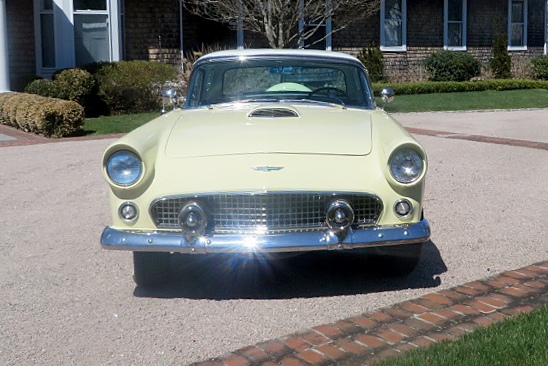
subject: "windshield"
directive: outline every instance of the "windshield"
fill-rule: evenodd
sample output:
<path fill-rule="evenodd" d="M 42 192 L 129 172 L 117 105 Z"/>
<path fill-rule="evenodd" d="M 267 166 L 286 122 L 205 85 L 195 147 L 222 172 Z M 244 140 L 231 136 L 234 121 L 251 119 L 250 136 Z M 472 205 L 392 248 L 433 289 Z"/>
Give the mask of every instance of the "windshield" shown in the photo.
<path fill-rule="evenodd" d="M 254 59 L 222 61 L 207 63 L 197 66 L 193 72 L 187 97 L 187 107 L 191 108 L 238 101 L 261 102 L 276 102 L 283 101 L 317 103 L 326 103 L 365 108 L 372 108 L 373 102 L 365 73 L 359 66 L 351 63 L 326 60 L 298 59 Z"/>

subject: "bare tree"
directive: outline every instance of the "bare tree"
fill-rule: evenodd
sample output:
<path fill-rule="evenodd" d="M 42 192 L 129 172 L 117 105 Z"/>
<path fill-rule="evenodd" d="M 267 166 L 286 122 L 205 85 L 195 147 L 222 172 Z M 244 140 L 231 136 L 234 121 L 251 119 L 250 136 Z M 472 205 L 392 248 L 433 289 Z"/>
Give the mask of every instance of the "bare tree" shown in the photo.
<path fill-rule="evenodd" d="M 343 29 L 356 20 L 366 18 L 377 12 L 380 6 L 380 0 L 182 0 L 186 10 L 201 17 L 223 23 L 234 24 L 234 20 L 243 19 L 246 30 L 263 34 L 272 48 L 283 48 L 309 40 L 318 32 L 329 17 L 333 19 L 332 33 Z M 315 43 L 325 39 L 327 33 L 319 37 L 315 36 Z M 299 21 L 304 21 L 304 27 L 299 31 Z"/>

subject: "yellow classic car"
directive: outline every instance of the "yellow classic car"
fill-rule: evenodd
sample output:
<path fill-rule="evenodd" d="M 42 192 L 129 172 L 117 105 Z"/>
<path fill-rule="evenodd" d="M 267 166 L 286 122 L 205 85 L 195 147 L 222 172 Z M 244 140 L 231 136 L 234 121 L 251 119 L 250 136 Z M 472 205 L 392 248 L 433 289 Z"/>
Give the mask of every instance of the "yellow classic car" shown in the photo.
<path fill-rule="evenodd" d="M 221 253 L 262 255 L 266 253 L 298 253 L 323 250 L 341 251 L 364 249 L 387 271 L 399 275 L 405 275 L 413 271 L 419 261 L 423 242 L 430 238 L 430 226 L 423 216 L 422 203 L 427 162 L 425 150 L 400 124 L 376 105 L 365 67 L 355 57 L 337 52 L 302 50 L 238 50 L 215 52 L 202 57 L 194 64 L 186 99 L 183 106 L 161 116 L 126 135 L 107 148 L 103 158 L 103 173 L 110 187 L 112 223 L 102 234 L 101 243 L 104 248 L 134 251 L 134 279 L 138 286 L 153 286 L 169 279 L 170 253 L 204 254 Z M 388 102 L 393 96 L 393 92 L 385 90 L 382 97 Z"/>

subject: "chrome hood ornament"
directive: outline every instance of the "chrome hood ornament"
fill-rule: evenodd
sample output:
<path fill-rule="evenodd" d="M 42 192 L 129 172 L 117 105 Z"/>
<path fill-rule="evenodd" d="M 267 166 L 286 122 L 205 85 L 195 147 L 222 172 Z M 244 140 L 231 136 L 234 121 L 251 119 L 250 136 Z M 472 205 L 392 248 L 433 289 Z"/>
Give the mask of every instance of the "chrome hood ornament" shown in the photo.
<path fill-rule="evenodd" d="M 258 166 L 254 167 L 251 167 L 251 169 L 258 171 L 267 172 L 274 171 L 278 171 L 283 169 L 284 167 L 263 166 L 262 166 Z"/>

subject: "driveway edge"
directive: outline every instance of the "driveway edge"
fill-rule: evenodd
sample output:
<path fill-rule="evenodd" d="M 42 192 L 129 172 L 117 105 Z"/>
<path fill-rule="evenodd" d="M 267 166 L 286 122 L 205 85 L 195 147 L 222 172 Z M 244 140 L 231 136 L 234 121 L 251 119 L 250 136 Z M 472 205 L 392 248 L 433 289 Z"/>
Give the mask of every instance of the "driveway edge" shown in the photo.
<path fill-rule="evenodd" d="M 455 339 L 479 327 L 486 326 L 512 316 L 538 308 L 548 302 L 548 260 L 484 279 L 471 282 L 445 290 L 427 294 L 415 299 L 399 303 L 372 313 L 352 317 L 328 324 L 324 324 L 283 337 L 242 348 L 218 358 L 192 364 L 192 366 L 276 366 L 345 365 L 357 363 L 361 365 L 368 365 L 412 349 L 428 346 L 433 343 L 448 339 Z"/>

